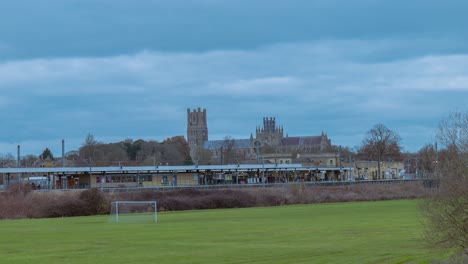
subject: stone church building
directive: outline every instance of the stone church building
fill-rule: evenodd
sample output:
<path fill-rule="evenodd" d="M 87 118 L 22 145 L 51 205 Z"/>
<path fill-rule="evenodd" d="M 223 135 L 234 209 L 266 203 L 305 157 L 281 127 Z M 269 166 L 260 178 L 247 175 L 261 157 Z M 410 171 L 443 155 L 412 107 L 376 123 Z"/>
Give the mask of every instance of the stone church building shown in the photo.
<path fill-rule="evenodd" d="M 192 160 L 197 161 L 201 159 L 200 155 L 204 152 L 210 152 L 212 160 L 222 164 L 227 163 L 246 163 L 255 161 L 258 162 L 258 157 L 270 154 L 281 156 L 287 155 L 291 156 L 292 153 L 319 153 L 328 151 L 331 147 L 331 141 L 324 132 L 316 136 L 292 136 L 284 135 L 284 130 L 282 126 L 277 126 L 276 121 L 274 117 L 267 117 L 263 118 L 263 126 L 257 126 L 255 132 L 255 136 L 251 133 L 250 138 L 244 139 L 234 139 L 228 138 L 221 140 L 208 140 L 207 111 L 199 108 L 193 110 L 187 109 L 187 140 L 190 147 Z"/>

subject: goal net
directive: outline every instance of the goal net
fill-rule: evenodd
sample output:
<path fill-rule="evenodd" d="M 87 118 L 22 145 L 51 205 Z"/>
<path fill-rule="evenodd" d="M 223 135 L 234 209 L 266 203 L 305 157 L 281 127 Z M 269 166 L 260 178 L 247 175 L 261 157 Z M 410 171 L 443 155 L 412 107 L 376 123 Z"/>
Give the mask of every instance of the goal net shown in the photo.
<path fill-rule="evenodd" d="M 117 223 L 157 223 L 157 205 L 156 201 L 115 201 L 111 203 L 110 217 L 109 221 Z"/>

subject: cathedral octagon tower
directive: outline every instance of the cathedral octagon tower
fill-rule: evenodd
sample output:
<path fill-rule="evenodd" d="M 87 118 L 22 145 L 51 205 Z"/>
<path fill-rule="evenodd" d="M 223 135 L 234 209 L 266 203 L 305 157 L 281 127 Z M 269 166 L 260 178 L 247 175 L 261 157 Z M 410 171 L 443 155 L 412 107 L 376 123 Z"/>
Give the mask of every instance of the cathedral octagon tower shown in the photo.
<path fill-rule="evenodd" d="M 277 127 L 276 124 L 275 118 L 272 117 L 268 118 L 264 118 L 263 121 L 263 128 L 257 127 L 256 132 L 256 139 L 260 142 L 263 147 L 265 145 L 270 146 L 276 146 L 280 145 L 280 142 L 283 137 L 283 128 L 281 127 Z"/>

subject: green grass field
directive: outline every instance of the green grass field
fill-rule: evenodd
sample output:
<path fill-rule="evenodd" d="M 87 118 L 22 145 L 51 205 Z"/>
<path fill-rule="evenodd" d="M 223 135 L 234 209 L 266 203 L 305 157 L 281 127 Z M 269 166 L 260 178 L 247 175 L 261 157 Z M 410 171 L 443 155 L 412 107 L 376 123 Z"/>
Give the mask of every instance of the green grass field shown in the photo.
<path fill-rule="evenodd" d="M 257 208 L 192 211 L 158 213 L 158 224 L 134 224 L 108 223 L 108 216 L 80 217 L 73 218 L 0 221 L 0 263 L 127 263 L 341 263 L 428 263 L 432 260 L 445 257 L 443 253 L 431 251 L 425 248 L 421 235 L 422 230 L 421 221 L 417 208 L 417 201 L 394 201 L 340 203 Z"/>

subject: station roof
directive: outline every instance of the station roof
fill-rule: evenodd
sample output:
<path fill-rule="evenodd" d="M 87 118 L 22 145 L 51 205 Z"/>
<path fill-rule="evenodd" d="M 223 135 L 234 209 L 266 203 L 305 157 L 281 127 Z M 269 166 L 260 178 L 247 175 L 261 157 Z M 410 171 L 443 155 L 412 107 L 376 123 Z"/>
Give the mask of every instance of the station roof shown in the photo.
<path fill-rule="evenodd" d="M 88 172 L 93 173 L 100 173 L 104 172 L 109 173 L 119 173 L 142 172 L 166 172 L 205 171 L 209 170 L 214 171 L 241 171 L 264 170 L 292 170 L 302 168 L 301 164 L 237 164 L 235 165 L 204 165 L 196 166 L 198 165 L 180 166 L 137 166 L 93 167 L 38 167 L 4 168 L 0 168 L 0 173 L 60 173 L 58 174 L 67 173 L 84 173 Z"/>
<path fill-rule="evenodd" d="M 0 174 L 10 173 L 14 174 L 17 173 L 52 174 L 97 173 L 135 173 L 140 172 L 153 173 L 176 172 L 188 172 L 211 171 L 225 172 L 232 171 L 254 171 L 258 170 L 277 171 L 304 171 L 309 170 L 328 171 L 349 170 L 354 170 L 354 168 L 342 167 L 343 168 L 335 167 L 304 166 L 301 164 L 236 164 L 232 165 L 208 165 L 170 166 L 144 166 L 100 167 L 34 167 L 12 168 L 0 168 Z"/>

